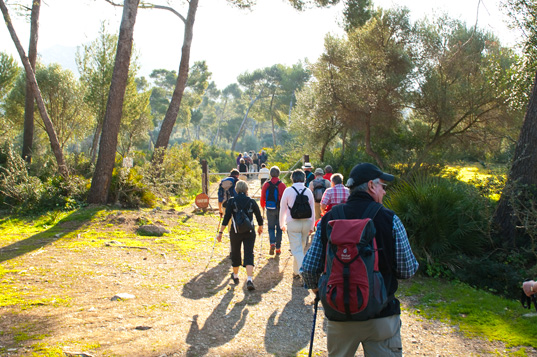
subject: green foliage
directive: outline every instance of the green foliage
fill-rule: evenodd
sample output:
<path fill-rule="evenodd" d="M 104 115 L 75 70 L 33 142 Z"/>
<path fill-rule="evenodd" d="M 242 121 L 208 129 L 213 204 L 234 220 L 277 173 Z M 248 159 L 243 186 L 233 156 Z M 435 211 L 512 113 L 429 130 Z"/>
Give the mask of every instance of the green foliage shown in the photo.
<path fill-rule="evenodd" d="M 60 176 L 51 176 L 41 179 L 38 177 L 30 175 L 24 160 L 11 149 L 8 147 L 2 150 L 6 156 L 6 162 L 0 168 L 0 204 L 7 207 L 16 212 L 23 213 L 33 213 L 51 210 L 71 210 L 79 206 L 85 201 L 87 192 L 87 182 L 84 178 L 73 175 L 66 179 Z"/>
<path fill-rule="evenodd" d="M 54 127 L 60 146 L 64 149 L 68 144 L 80 142 L 88 134 L 92 118 L 88 113 L 88 108 L 84 100 L 84 91 L 78 80 L 70 70 L 64 69 L 59 64 L 52 64 L 45 66 L 38 63 L 35 74 L 47 112 Z M 26 77 L 23 72 L 18 78 L 13 89 L 8 96 L 5 107 L 6 115 L 21 129 L 24 122 L 24 117 L 26 82 Z M 36 127 L 35 136 L 41 146 L 48 147 L 49 139 L 40 120 L 36 120 Z M 39 119 L 39 113 L 36 105 L 35 110 L 35 117 Z"/>
<path fill-rule="evenodd" d="M 189 144 L 184 144 L 189 147 L 192 158 L 193 159 L 200 163 L 203 159 L 207 160 L 210 173 L 211 172 L 215 172 L 222 173 L 231 171 L 231 169 L 236 168 L 236 157 L 239 153 L 235 153 L 230 150 L 225 150 L 220 147 L 208 145 L 201 141 L 196 140 Z"/>
<path fill-rule="evenodd" d="M 473 186 L 439 177 L 418 175 L 397 184 L 389 192 L 389 196 L 386 202 L 387 206 L 395 211 L 406 227 L 411 245 L 416 256 L 420 261 L 422 266 L 430 275 L 439 275 L 447 268 L 452 271 L 456 270 L 459 256 L 482 256 L 487 243 L 487 239 L 489 211 L 488 200 L 482 198 Z"/>
<path fill-rule="evenodd" d="M 522 346 L 528 346 L 537 347 L 537 326 L 534 318 L 525 316 L 527 310 L 523 309 L 518 301 L 514 301 L 518 296 L 512 296 L 510 300 L 502 298 L 485 291 L 475 289 L 457 282 L 446 282 L 438 279 L 422 278 L 400 283 L 399 293 L 413 298 L 417 302 L 414 306 L 416 313 L 430 319 L 438 319 L 448 323 L 457 325 L 459 330 L 466 336 L 483 338 L 487 340 L 506 342 L 507 347 Z"/>
<path fill-rule="evenodd" d="M 0 52 L 0 102 L 6 94 L 10 91 L 13 84 L 20 70 L 20 68 L 15 60 L 12 56 L 7 54 L 3 52 Z"/>
<path fill-rule="evenodd" d="M 109 202 L 118 202 L 125 208 L 154 207 L 156 204 L 157 198 L 152 186 L 148 183 L 146 178 L 142 175 L 143 169 L 136 167 L 130 168 L 124 168 L 115 166 L 113 173 L 111 187 L 109 191 Z"/>

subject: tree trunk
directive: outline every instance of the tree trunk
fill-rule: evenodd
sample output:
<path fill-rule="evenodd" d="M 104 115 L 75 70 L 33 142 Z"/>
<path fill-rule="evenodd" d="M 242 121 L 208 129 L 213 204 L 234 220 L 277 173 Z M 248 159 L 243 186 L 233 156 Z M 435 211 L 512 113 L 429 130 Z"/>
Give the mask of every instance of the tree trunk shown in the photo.
<path fill-rule="evenodd" d="M 371 114 L 366 115 L 365 135 L 366 153 L 372 157 L 373 158 L 374 158 L 377 164 L 381 169 L 384 168 L 384 165 L 381 158 L 380 157 L 372 148 L 371 141 Z"/>
<path fill-rule="evenodd" d="M 239 138 L 243 130 L 245 124 L 248 117 L 249 112 L 255 103 L 261 96 L 263 89 L 261 89 L 257 96 L 253 99 L 252 99 L 243 119 L 243 120 L 236 136 L 232 144 L 231 149 L 232 153 L 234 151 Z"/>
<path fill-rule="evenodd" d="M 31 87 L 30 81 L 27 77 L 26 84 L 24 126 L 22 152 L 22 158 L 30 165 L 32 158 L 32 150 L 34 131 L 34 107 L 35 97 Z M 39 20 L 41 0 L 34 0 L 32 5 L 31 16 L 31 24 L 29 45 L 28 56 L 30 64 L 35 74 L 36 59 L 37 57 L 37 46 L 38 38 Z"/>
<path fill-rule="evenodd" d="M 178 75 L 175 88 L 167 111 L 160 130 L 155 147 L 155 153 L 164 151 L 156 151 L 160 148 L 165 149 L 167 148 L 172 131 L 177 119 L 184 91 L 187 82 L 189 69 L 189 63 L 191 47 L 193 36 L 193 30 L 195 18 L 199 0 L 190 0 L 189 5 L 188 14 L 185 23 L 185 28 L 183 44 L 181 58 Z M 153 163 L 160 163 L 163 158 L 160 154 L 154 155 L 153 158 Z"/>
<path fill-rule="evenodd" d="M 48 136 L 50 141 L 52 151 L 55 156 L 60 174 L 64 177 L 68 177 L 68 171 L 65 163 L 63 154 L 53 125 L 47 111 L 38 85 L 35 77 L 35 73 L 25 52 L 21 45 L 12 23 L 6 6 L 4 0 L 0 0 L 0 10 L 2 11 L 6 26 L 16 47 L 25 70 L 27 78 L 30 82 L 32 91 L 35 96 L 36 102 Z"/>
<path fill-rule="evenodd" d="M 119 35 L 118 44 L 110 89 L 105 116 L 103 122 L 103 128 L 99 148 L 99 153 L 88 197 L 88 203 L 106 204 L 114 166 L 117 147 L 118 136 L 122 113 L 124 97 L 127 84 L 133 43 L 133 35 L 139 0 L 125 0 Z"/>
<path fill-rule="evenodd" d="M 277 147 L 276 146 L 275 130 L 274 119 L 274 115 L 272 110 L 274 98 L 275 97 L 274 92 L 271 97 L 270 107 L 271 119 L 272 134 L 273 142 L 273 148 Z M 292 102 L 291 100 L 290 107 L 292 106 Z"/>
<path fill-rule="evenodd" d="M 342 148 L 341 153 L 342 157 L 344 156 L 346 148 L 346 141 L 348 129 L 346 126 L 343 131 L 342 140 Z"/>
<path fill-rule="evenodd" d="M 493 220 L 497 226 L 501 235 L 510 246 L 514 246 L 516 235 L 516 219 L 511 202 L 513 191 L 517 185 L 537 186 L 537 155 L 535 155 L 537 148 L 537 73 L 536 75 L 532 91 L 524 121 L 520 133 L 516 147 L 513 161 L 504 190 L 503 191 L 497 208 L 494 215 Z"/>
<path fill-rule="evenodd" d="M 101 133 L 102 131 L 102 122 L 99 121 L 95 129 L 94 136 L 92 142 L 92 146 L 90 150 L 91 160 L 91 164 L 95 163 L 97 156 L 97 150 Z"/>

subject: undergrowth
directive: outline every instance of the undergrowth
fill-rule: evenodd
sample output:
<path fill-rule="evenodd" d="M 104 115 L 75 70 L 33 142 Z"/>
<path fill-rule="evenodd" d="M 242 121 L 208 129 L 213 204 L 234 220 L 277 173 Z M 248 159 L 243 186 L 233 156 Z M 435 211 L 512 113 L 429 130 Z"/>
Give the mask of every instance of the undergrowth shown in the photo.
<path fill-rule="evenodd" d="M 398 292 L 401 296 L 411 296 L 418 301 L 411 309 L 415 313 L 430 319 L 436 319 L 457 326 L 465 336 L 473 338 L 482 338 L 487 340 L 504 342 L 508 348 L 519 346 L 530 346 L 537 349 L 537 314 L 523 308 L 518 301 L 505 299 L 488 292 L 472 288 L 465 284 L 454 281 L 448 282 L 444 280 L 428 278 L 417 278 L 401 283 Z M 517 351 L 508 351 L 512 355 L 526 356 L 522 349 Z"/>

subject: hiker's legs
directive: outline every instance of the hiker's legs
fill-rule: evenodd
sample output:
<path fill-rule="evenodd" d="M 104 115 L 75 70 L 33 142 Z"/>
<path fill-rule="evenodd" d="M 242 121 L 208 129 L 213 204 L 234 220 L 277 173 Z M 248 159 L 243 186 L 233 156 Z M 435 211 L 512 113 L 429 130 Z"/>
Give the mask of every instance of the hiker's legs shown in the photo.
<path fill-rule="evenodd" d="M 246 267 L 255 265 L 254 264 L 254 251 L 255 241 L 256 237 L 255 232 L 244 233 L 244 237 L 242 240 L 244 253 L 243 265 Z"/>
<path fill-rule="evenodd" d="M 282 236 L 282 231 L 279 224 L 279 212 L 277 212 L 276 221 L 276 249 L 280 249 L 281 248 Z M 278 209 L 277 211 L 279 211 Z"/>
<path fill-rule="evenodd" d="M 309 219 L 296 219 L 288 222 L 287 227 L 288 234 L 291 252 L 293 256 L 293 272 L 295 275 L 299 274 L 299 270 L 302 264 L 304 258 L 304 254 L 305 244 L 309 230 L 309 226 L 310 222 Z M 305 227 L 308 227 L 304 236 Z"/>
<path fill-rule="evenodd" d="M 240 234 L 237 234 L 232 231 L 230 234 L 231 255 L 232 267 L 234 268 L 236 267 L 238 273 L 238 267 L 242 265 L 241 256 L 241 249 L 242 239 Z"/>
<path fill-rule="evenodd" d="M 366 321 L 350 321 L 344 322 L 328 321 L 327 326 L 327 347 L 329 356 L 354 356 L 361 342 L 364 349 L 364 355 L 369 357 L 382 356 L 402 356 L 402 346 L 400 332 L 401 321 L 400 320 L 400 314 Z"/>
<path fill-rule="evenodd" d="M 270 240 L 270 244 L 276 244 L 276 227 L 280 228 L 279 227 L 279 217 L 278 210 L 276 209 L 267 209 L 266 212 L 269 240 Z"/>
<path fill-rule="evenodd" d="M 317 221 L 321 216 L 320 202 L 314 202 L 315 216 L 315 221 Z"/>
<path fill-rule="evenodd" d="M 377 335 L 372 338 L 362 342 L 365 356 L 368 357 L 372 357 L 381 355 L 384 356 L 402 356 L 401 325 L 400 315 L 394 315 L 389 317 L 371 320 L 372 329 Z"/>

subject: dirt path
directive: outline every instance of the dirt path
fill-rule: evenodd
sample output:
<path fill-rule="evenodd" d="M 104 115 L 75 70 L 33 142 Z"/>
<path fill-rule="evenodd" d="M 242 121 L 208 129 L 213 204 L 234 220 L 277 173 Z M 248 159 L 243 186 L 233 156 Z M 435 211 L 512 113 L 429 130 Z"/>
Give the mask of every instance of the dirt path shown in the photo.
<path fill-rule="evenodd" d="M 21 247 L 13 243 L 14 237 L 0 239 L 0 288 L 5 289 L 2 296 L 20 296 L 22 300 L 15 305 L 0 301 L 0 355 L 5 356 L 59 356 L 82 352 L 92 356 L 284 356 L 307 355 L 313 319 L 313 295 L 292 281 L 292 260 L 285 237 L 282 255 L 278 258 L 268 255 L 268 237 L 264 233 L 256 243 L 255 292 L 244 290 L 245 272 L 241 269 L 239 286 L 233 286 L 229 278 L 228 240 L 216 245 L 209 266 L 204 270 L 210 256 L 218 217 L 214 215 L 193 215 L 191 211 L 181 212 L 156 210 L 149 212 L 123 211 L 95 219 L 91 226 L 77 227 L 74 234 L 66 234 L 72 222 L 59 227 L 61 238 L 51 234 L 47 237 L 36 234 L 25 239 L 41 239 L 41 247 L 22 254 L 10 254 Z M 403 299 L 402 332 L 405 356 L 478 356 L 506 354 L 503 344 L 465 338 L 451 326 L 422 318 L 412 309 L 412 301 Z M 141 217 L 162 224 L 173 231 L 167 238 L 138 237 L 132 233 Z M 317 319 L 314 347 L 315 356 L 326 356 L 325 320 L 320 307 Z M 111 301 L 111 297 L 120 293 L 133 294 L 133 299 Z M 143 242 L 142 246 L 136 247 L 135 242 Z"/>

